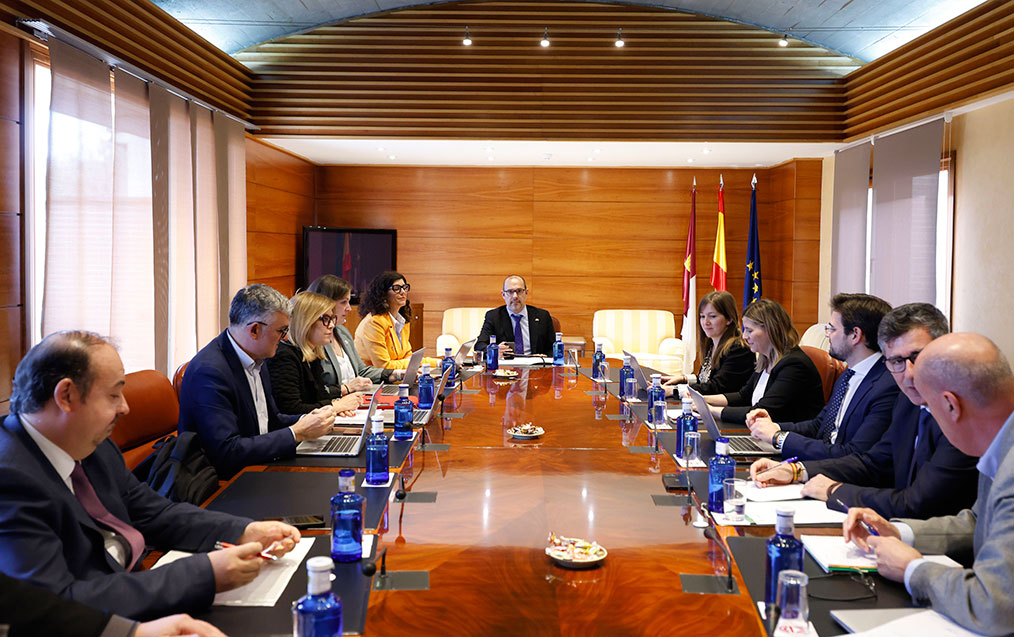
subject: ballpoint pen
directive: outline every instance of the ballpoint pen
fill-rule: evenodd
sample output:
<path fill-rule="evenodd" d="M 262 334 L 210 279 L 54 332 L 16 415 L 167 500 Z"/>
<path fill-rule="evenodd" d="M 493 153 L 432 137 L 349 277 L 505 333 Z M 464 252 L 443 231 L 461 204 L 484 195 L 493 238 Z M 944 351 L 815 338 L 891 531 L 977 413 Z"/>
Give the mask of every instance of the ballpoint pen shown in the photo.
<path fill-rule="evenodd" d="M 756 480 L 756 477 L 762 474 L 775 469 L 781 466 L 792 463 L 798 460 L 798 457 L 791 457 L 779 463 L 757 473 L 754 477 Z"/>
<path fill-rule="evenodd" d="M 236 546 L 235 544 L 227 542 L 220 541 L 215 543 L 214 548 L 217 550 L 229 548 Z M 268 560 L 275 561 L 279 559 L 278 556 L 268 553 L 265 551 L 261 551 L 258 555 L 260 558 Z"/>
<path fill-rule="evenodd" d="M 863 520 L 860 519 L 859 522 L 868 533 L 874 536 L 881 536 L 873 527 Z M 843 502 L 839 498 L 835 498 L 836 502 L 843 507 L 846 513 L 849 511 L 850 507 Z"/>

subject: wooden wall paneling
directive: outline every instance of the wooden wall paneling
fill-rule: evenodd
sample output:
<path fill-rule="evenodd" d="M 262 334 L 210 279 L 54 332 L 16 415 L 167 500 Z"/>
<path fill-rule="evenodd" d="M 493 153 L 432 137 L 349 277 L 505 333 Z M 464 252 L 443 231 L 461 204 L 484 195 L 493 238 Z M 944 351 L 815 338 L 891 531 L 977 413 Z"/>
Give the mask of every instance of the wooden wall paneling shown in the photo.
<path fill-rule="evenodd" d="M 674 272 L 680 275 L 684 257 L 685 241 L 669 240 L 642 240 L 634 242 L 628 240 L 607 238 L 595 239 L 574 239 L 556 236 L 548 238 L 538 238 L 532 242 L 531 251 L 532 270 L 536 276 L 571 276 L 652 277 Z"/>
<path fill-rule="evenodd" d="M 446 237 L 433 238 L 398 233 L 398 254 L 397 263 L 399 271 L 407 275 L 411 273 L 417 276 L 468 274 L 482 274 L 503 276 L 511 272 L 532 272 L 533 239 L 505 239 L 501 238 L 470 241 L 461 241 L 453 232 L 453 227 L 448 227 Z"/>
<path fill-rule="evenodd" d="M 248 135 L 245 143 L 246 157 L 247 180 L 252 183 L 287 192 L 314 197 L 314 165 L 303 159 Z"/>
<path fill-rule="evenodd" d="M 12 381 L 15 369 L 21 358 L 24 345 L 22 339 L 22 327 L 23 315 L 20 307 L 0 308 L 0 360 L 0 413 L 7 413 L 12 387 Z"/>
<path fill-rule="evenodd" d="M 19 306 L 22 302 L 22 291 L 21 286 L 23 262 L 22 258 L 21 241 L 22 231 L 21 224 L 22 216 L 17 214 L 0 213 L 0 246 L 4 247 L 0 255 L 0 307 Z"/>
<path fill-rule="evenodd" d="M 336 195 L 345 200 L 375 199 L 415 201 L 421 198 L 447 199 L 473 202 L 510 201 L 530 201 L 532 197 L 532 171 L 528 168 L 421 167 L 345 166 L 339 167 L 324 167 L 318 173 L 316 195 L 321 198 Z"/>
<path fill-rule="evenodd" d="M 0 34 L 0 85 L 0 120 L 21 121 L 21 73 L 12 71 L 20 69 L 21 52 L 21 40 L 8 34 Z"/>
<path fill-rule="evenodd" d="M 297 286 L 296 279 L 296 275 L 290 276 L 268 277 L 259 277 L 255 279 L 251 278 L 250 283 L 262 283 L 272 287 L 287 297 L 290 297 L 295 294 Z"/>
<path fill-rule="evenodd" d="M 685 203 L 621 202 L 607 202 L 535 201 L 534 206 L 533 234 L 544 239 L 558 238 L 562 241 L 610 239 L 634 242 L 645 240 L 681 240 L 685 245 L 689 216 L 689 197 Z"/>
<path fill-rule="evenodd" d="M 21 206 L 21 174 L 21 127 L 20 122 L 0 119 L 0 153 L 0 212 L 20 212 Z"/>
<path fill-rule="evenodd" d="M 255 182 L 247 182 L 247 206 L 252 212 L 249 216 L 248 231 L 253 231 L 301 235 L 303 225 L 314 225 L 315 200 L 310 196 L 304 195 L 268 187 Z"/>
<path fill-rule="evenodd" d="M 264 279 L 278 277 L 296 276 L 295 265 L 299 238 L 294 234 L 267 233 L 261 232 L 248 232 L 248 253 L 252 253 L 254 259 L 250 264 L 248 277 L 251 282 L 260 282 Z"/>
<path fill-rule="evenodd" d="M 460 239 L 479 239 L 489 237 L 508 239 L 530 239 L 532 232 L 533 210 L 532 201 L 468 201 L 422 198 L 409 204 L 402 200 L 374 199 L 343 200 L 334 195 L 317 197 L 317 225 L 341 227 L 398 229 L 399 244 L 403 234 L 428 240 L 447 236 L 450 230 Z M 407 205 L 411 208 L 412 214 L 405 213 Z M 337 169 L 337 167 L 322 167 L 321 170 Z M 385 197 L 381 189 L 376 196 Z"/>

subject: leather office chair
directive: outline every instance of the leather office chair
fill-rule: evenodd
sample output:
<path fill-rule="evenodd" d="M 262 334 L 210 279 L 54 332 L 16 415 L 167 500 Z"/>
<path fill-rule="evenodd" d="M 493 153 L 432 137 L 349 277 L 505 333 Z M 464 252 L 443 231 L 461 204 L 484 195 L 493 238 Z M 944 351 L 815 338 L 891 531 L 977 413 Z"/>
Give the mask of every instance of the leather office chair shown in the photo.
<path fill-rule="evenodd" d="M 477 337 L 481 330 L 486 312 L 491 308 L 469 307 L 448 308 L 444 311 L 442 321 L 442 332 L 436 341 L 436 356 L 443 356 L 445 348 L 451 348 L 452 354 L 456 352 L 462 343 Z"/>
<path fill-rule="evenodd" d="M 186 361 L 177 368 L 174 374 L 172 385 L 176 395 L 177 401 L 179 401 L 181 390 L 182 381 L 187 367 L 190 361 Z"/>
<path fill-rule="evenodd" d="M 825 329 L 826 323 L 817 323 L 809 327 L 803 334 L 800 340 L 800 345 L 812 346 L 828 352 L 830 345 Z"/>
<path fill-rule="evenodd" d="M 173 386 L 165 375 L 155 370 L 145 370 L 127 374 L 123 392 L 130 409 L 129 413 L 119 418 L 112 435 L 113 440 L 123 453 L 125 462 L 128 468 L 133 469 L 151 453 L 155 442 L 165 436 L 177 431 L 179 412 L 179 406 Z"/>
<path fill-rule="evenodd" d="M 822 379 L 823 390 L 825 403 L 829 400 L 834 385 L 839 375 L 844 371 L 846 367 L 845 363 L 832 358 L 829 353 L 819 348 L 800 344 L 800 348 L 810 357 Z"/>

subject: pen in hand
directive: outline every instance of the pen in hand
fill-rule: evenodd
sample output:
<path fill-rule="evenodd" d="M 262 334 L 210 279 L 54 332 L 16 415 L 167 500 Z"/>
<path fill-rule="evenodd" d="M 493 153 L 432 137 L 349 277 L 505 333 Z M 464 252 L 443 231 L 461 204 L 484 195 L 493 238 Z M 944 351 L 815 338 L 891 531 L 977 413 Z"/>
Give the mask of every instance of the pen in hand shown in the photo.
<path fill-rule="evenodd" d="M 757 476 L 762 474 L 773 470 L 784 465 L 792 463 L 798 460 L 798 457 L 791 457 L 779 463 L 757 473 L 754 477 L 755 480 Z"/>
<path fill-rule="evenodd" d="M 278 556 L 269 553 L 265 550 L 260 552 L 258 556 L 265 560 L 278 561 Z M 229 548 L 236 546 L 235 544 L 227 542 L 219 541 L 215 543 L 214 548 L 218 550 Z"/>
<path fill-rule="evenodd" d="M 871 535 L 880 537 L 880 535 L 874 528 L 863 520 L 860 519 L 859 522 L 862 527 Z M 835 498 L 836 502 L 842 507 L 846 513 L 849 511 L 849 507 L 843 502 L 839 498 Z"/>

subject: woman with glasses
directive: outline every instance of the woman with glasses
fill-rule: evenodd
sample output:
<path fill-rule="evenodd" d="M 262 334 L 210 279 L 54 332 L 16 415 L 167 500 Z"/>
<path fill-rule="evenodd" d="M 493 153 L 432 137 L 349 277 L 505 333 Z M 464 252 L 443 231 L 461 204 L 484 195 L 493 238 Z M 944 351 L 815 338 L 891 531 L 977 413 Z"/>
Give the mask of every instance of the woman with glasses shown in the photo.
<path fill-rule="evenodd" d="M 698 306 L 698 357 L 703 361 L 697 374 L 671 376 L 666 384 L 688 383 L 691 388 L 705 395 L 739 391 L 752 375 L 756 364 L 756 357 L 743 340 L 738 323 L 739 319 L 734 297 L 726 291 L 713 291 L 702 298 Z M 667 393 L 673 388 L 667 386 Z"/>
<path fill-rule="evenodd" d="M 705 396 L 715 417 L 729 423 L 745 423 L 747 413 L 756 408 L 766 409 L 774 421 L 800 422 L 814 418 L 824 405 L 822 380 L 810 357 L 798 347 L 799 336 L 784 308 L 775 301 L 762 298 L 749 305 L 743 314 L 742 331 L 745 341 L 757 356 L 755 371 L 743 387 L 738 391 Z"/>
<path fill-rule="evenodd" d="M 344 325 L 352 308 L 350 303 L 352 288 L 351 284 L 336 275 L 328 274 L 317 278 L 308 287 L 308 291 L 331 298 L 335 302 L 334 311 L 336 318 L 336 323 L 333 329 L 332 342 L 324 346 L 324 382 L 338 387 L 343 395 L 354 392 L 368 390 L 376 383 L 394 383 L 400 381 L 404 374 L 403 370 L 384 369 L 364 364 L 355 347 L 352 334 Z"/>
<path fill-rule="evenodd" d="M 393 271 L 386 271 L 376 276 L 371 282 L 360 303 L 358 311 L 363 318 L 355 331 L 355 347 L 366 365 L 388 369 L 406 369 L 412 353 L 408 320 L 412 315 L 407 295 L 411 288 L 402 275 Z M 434 366 L 439 362 L 435 359 L 427 358 L 422 361 Z"/>
<path fill-rule="evenodd" d="M 324 369 L 331 367 L 323 348 L 332 341 L 332 330 L 336 323 L 335 302 L 331 298 L 311 292 L 299 292 L 290 301 L 292 310 L 288 340 L 280 342 L 276 354 L 266 361 L 271 385 L 271 391 L 279 411 L 288 414 L 302 414 L 330 404 L 339 413 L 354 411 L 362 403 L 362 394 L 336 383 L 328 383 L 326 377 L 335 378 L 333 367 L 328 374 Z"/>

